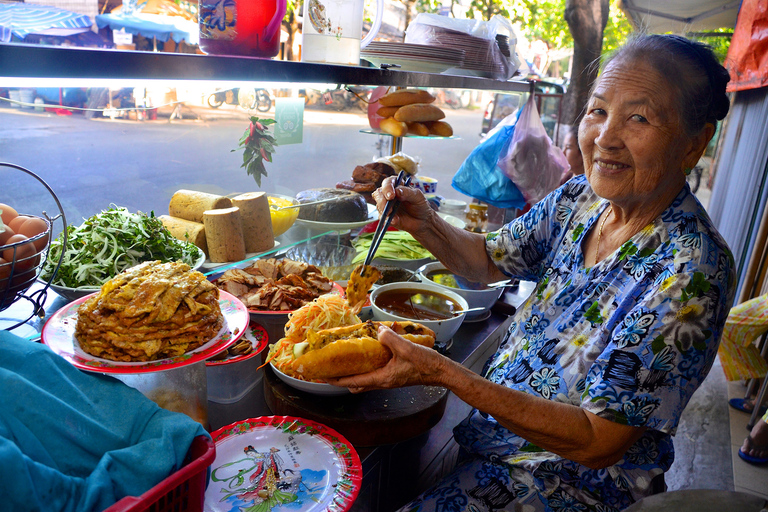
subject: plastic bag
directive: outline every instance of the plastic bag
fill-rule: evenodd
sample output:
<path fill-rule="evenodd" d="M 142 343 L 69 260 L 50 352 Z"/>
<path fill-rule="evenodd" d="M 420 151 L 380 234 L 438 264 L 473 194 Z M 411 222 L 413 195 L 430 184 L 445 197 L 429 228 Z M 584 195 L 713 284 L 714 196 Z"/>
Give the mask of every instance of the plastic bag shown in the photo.
<path fill-rule="evenodd" d="M 523 108 L 510 145 L 501 155 L 498 161 L 498 166 L 505 175 L 512 180 L 529 204 L 533 204 L 539 201 L 559 186 L 562 174 L 569 166 L 566 157 L 561 149 L 553 144 L 546 132 L 534 102 L 534 96 L 530 95 L 528 100 Z"/>
<path fill-rule="evenodd" d="M 461 166 L 453 178 L 452 183 L 453 188 L 466 195 L 499 208 L 522 208 L 526 202 L 521 192 L 509 178 L 501 172 L 497 165 L 499 158 L 511 142 L 517 121 L 522 111 L 518 111 L 502 120 L 470 154 Z"/>
<path fill-rule="evenodd" d="M 435 47 L 446 47 L 465 50 L 465 61 L 462 66 L 449 70 L 447 74 L 460 74 L 487 77 L 502 80 L 509 80 L 520 67 L 521 62 L 516 53 L 517 39 L 509 20 L 499 15 L 493 16 L 490 21 L 467 19 L 459 19 L 428 13 L 419 13 L 406 29 L 404 43 L 429 45 Z"/>

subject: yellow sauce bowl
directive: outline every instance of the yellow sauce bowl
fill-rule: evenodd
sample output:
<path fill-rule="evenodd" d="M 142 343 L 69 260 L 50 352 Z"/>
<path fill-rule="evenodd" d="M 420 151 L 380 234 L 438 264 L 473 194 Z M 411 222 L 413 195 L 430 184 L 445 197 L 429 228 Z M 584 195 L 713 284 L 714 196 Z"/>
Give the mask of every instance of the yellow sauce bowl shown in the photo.
<path fill-rule="evenodd" d="M 273 229 L 273 235 L 277 237 L 283 234 L 293 225 L 297 218 L 299 213 L 299 208 L 294 208 L 283 210 L 277 210 L 273 207 L 280 207 L 298 204 L 298 201 L 293 197 L 275 194 L 268 194 L 268 200 L 270 207 L 271 222 Z"/>

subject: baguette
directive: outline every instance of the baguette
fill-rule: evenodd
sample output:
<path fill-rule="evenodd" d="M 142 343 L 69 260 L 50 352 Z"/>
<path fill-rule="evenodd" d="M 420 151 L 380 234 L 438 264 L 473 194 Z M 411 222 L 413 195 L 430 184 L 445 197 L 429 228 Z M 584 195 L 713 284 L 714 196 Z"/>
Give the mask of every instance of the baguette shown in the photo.
<path fill-rule="evenodd" d="M 411 134 L 421 136 L 430 136 L 430 131 L 426 125 L 422 123 L 418 122 L 414 122 L 412 123 L 408 123 L 408 133 Z"/>
<path fill-rule="evenodd" d="M 437 121 L 444 118 L 445 116 L 444 112 L 439 108 L 430 104 L 418 103 L 420 104 L 412 104 L 404 106 L 398 109 L 394 116 L 395 120 L 407 123 L 420 122 L 420 123 L 433 121 Z"/>
<path fill-rule="evenodd" d="M 391 117 L 395 116 L 394 115 L 400 107 L 398 106 L 392 106 L 390 107 L 381 107 L 377 110 L 377 114 L 382 117 L 386 118 Z"/>
<path fill-rule="evenodd" d="M 379 104 L 386 107 L 407 105 L 415 103 L 430 103 L 435 101 L 435 97 L 425 90 L 415 89 L 402 89 L 387 94 L 378 99 Z"/>
<path fill-rule="evenodd" d="M 433 122 L 424 123 L 428 129 L 429 133 L 432 135 L 444 137 L 451 137 L 453 134 L 453 130 L 450 124 L 446 122 L 442 121 L 433 121 Z"/>
<path fill-rule="evenodd" d="M 434 331 L 420 324 L 413 322 L 374 322 L 370 320 L 360 324 L 308 332 L 305 352 L 293 361 L 292 368 L 294 372 L 309 380 L 332 378 L 366 373 L 382 367 L 391 359 L 392 355 L 390 350 L 378 341 L 377 332 L 380 324 L 384 324 L 409 341 L 432 348 L 435 341 Z"/>
<path fill-rule="evenodd" d="M 397 137 L 401 137 L 406 134 L 408 130 L 408 126 L 405 122 L 401 122 L 397 120 L 393 117 L 389 117 L 381 120 L 379 125 L 382 131 Z"/>

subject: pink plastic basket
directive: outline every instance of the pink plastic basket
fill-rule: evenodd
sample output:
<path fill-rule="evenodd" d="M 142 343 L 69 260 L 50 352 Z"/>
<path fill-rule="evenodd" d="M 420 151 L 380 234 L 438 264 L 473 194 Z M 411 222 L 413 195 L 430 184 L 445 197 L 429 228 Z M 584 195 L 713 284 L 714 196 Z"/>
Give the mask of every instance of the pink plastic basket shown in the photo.
<path fill-rule="evenodd" d="M 150 511 L 154 512 L 177 511 L 201 512 L 203 508 L 205 491 L 208 477 L 207 469 L 213 462 L 215 458 L 215 446 L 212 440 L 205 436 L 199 436 L 194 439 L 187 456 L 187 462 L 183 467 L 143 494 L 137 497 L 131 496 L 125 497 L 106 509 L 105 512 L 137 512 Z"/>

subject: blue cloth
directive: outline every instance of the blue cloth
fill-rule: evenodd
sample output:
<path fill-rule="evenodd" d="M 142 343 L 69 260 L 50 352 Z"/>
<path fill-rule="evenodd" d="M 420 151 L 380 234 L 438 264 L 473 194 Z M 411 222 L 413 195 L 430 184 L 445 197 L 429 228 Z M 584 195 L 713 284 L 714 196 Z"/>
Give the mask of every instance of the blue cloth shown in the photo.
<path fill-rule="evenodd" d="M 126 495 L 139 496 L 181 467 L 194 437 L 207 434 L 201 425 L 185 415 L 164 410 L 138 392 L 112 377 L 80 371 L 43 345 L 25 340 L 5 331 L 0 331 L 0 485 L 0 506 L 3 510 L 36 511 L 101 511 Z"/>
<path fill-rule="evenodd" d="M 506 338 L 486 366 L 484 377 L 501 385 L 550 400 L 575 405 L 610 421 L 648 428 L 615 465 L 594 470 L 537 447 L 500 425 L 494 418 L 475 409 L 454 431 L 456 442 L 471 456 L 467 462 L 417 501 L 402 510 L 511 510 L 513 500 L 516 509 L 535 511 L 618 511 L 652 492 L 651 479 L 668 470 L 674 459 L 673 436 L 683 409 L 712 366 L 735 289 L 735 264 L 730 250 L 687 185 L 664 212 L 612 254 L 590 268 L 585 268 L 582 243 L 609 204 L 593 192 L 585 177 L 578 175 L 499 231 L 486 236 L 486 250 L 498 268 L 508 275 L 538 283 L 532 295 L 517 311 Z"/>

